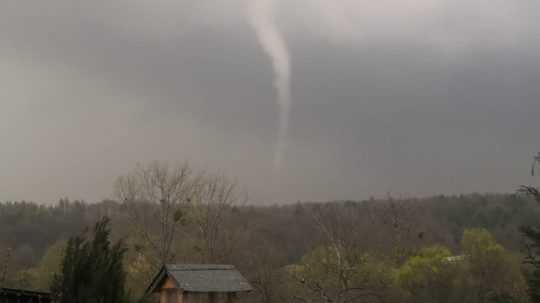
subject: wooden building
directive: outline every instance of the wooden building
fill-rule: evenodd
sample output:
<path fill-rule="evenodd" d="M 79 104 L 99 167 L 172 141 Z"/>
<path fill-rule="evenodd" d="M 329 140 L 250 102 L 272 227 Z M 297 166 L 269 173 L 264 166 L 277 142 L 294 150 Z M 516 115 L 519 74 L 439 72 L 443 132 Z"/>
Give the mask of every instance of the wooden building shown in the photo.
<path fill-rule="evenodd" d="M 5 288 L 0 288 L 0 303 L 53 303 L 52 297 L 50 293 L 35 291 L 17 289 Z"/>
<path fill-rule="evenodd" d="M 245 278 L 232 265 L 201 265 L 187 264 L 185 265 L 167 265 L 163 266 L 148 288 L 146 293 L 149 295 L 154 294 L 160 303 L 233 303 L 239 294 L 251 291 L 253 288 Z"/>

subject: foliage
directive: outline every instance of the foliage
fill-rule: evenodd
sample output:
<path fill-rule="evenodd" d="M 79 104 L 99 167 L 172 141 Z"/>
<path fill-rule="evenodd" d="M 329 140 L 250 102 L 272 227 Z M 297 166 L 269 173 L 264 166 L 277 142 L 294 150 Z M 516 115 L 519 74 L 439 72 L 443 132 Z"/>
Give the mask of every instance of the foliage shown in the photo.
<path fill-rule="evenodd" d="M 45 254 L 37 266 L 21 272 L 21 274 L 26 275 L 31 288 L 38 290 L 49 290 L 56 274 L 60 272 L 67 243 L 64 241 L 59 241 L 48 248 Z"/>
<path fill-rule="evenodd" d="M 461 246 L 461 255 L 452 255 L 449 249 L 439 246 L 422 249 L 417 256 L 411 257 L 398 271 L 397 277 L 399 284 L 407 293 L 411 302 L 527 302 L 527 287 L 520 267 L 519 258 L 504 249 L 486 229 L 469 229 L 464 231 Z"/>
<path fill-rule="evenodd" d="M 397 277 L 398 283 L 413 302 L 449 302 L 455 294 L 455 282 L 460 272 L 460 263 L 451 261 L 452 254 L 447 248 L 439 246 L 435 246 L 421 249 L 417 255 L 409 258 L 397 271 Z"/>
<path fill-rule="evenodd" d="M 126 287 L 131 296 L 138 298 L 142 297 L 146 288 L 158 269 L 153 259 L 148 255 L 150 250 L 146 247 L 138 244 L 131 245 L 132 248 L 126 254 L 124 263 L 127 276 L 126 283 Z M 136 239 L 128 239 L 136 243 L 140 242 Z"/>
<path fill-rule="evenodd" d="M 62 264 L 61 273 L 54 278 L 51 290 L 58 299 L 58 303 L 100 303 L 127 302 L 127 297 L 125 290 L 126 274 L 123 267 L 123 258 L 126 251 L 122 242 L 111 244 L 110 237 L 109 219 L 105 217 L 96 223 L 93 232 L 93 237 L 81 236 L 72 237 L 68 240 Z"/>
<path fill-rule="evenodd" d="M 300 298 L 304 301 L 313 302 L 317 301 L 342 303 L 351 302 L 356 302 L 360 300 L 381 300 L 385 292 L 391 283 L 390 271 L 382 262 L 378 262 L 369 255 L 358 250 L 341 251 L 342 256 L 332 247 L 320 247 L 303 256 L 299 264 L 287 267 L 289 274 L 296 285 L 296 298 Z"/>
<path fill-rule="evenodd" d="M 323 300 L 293 276 L 287 275 L 294 269 L 302 269 L 301 273 L 324 286 L 330 297 L 336 299 L 340 287 L 340 274 L 353 285 L 364 285 L 371 291 L 383 292 L 385 302 L 404 302 L 406 297 L 412 298 L 411 293 L 399 284 L 398 271 L 413 257 L 419 256 L 425 247 L 445 247 L 455 255 L 463 255 L 461 247 L 464 230 L 476 227 L 488 230 L 499 246 L 504 248 L 502 253 L 490 248 L 488 267 L 504 265 L 505 271 L 492 271 L 502 282 L 494 282 L 504 295 L 510 293 L 513 299 L 523 291 L 523 276 L 519 271 L 519 256 L 515 256 L 521 245 L 518 226 L 535 224 L 540 213 L 540 205 L 523 195 L 472 194 L 456 196 L 437 196 L 420 199 L 349 201 L 326 203 L 298 203 L 294 205 L 280 205 L 260 206 L 236 204 L 221 208 L 217 212 L 193 205 L 181 209 L 180 221 L 182 228 L 176 229 L 178 239 L 171 248 L 176 263 L 197 263 L 209 259 L 208 242 L 217 249 L 216 262 L 235 264 L 257 289 L 243 300 L 250 302 L 289 302 L 298 296 L 314 303 Z M 111 242 L 125 238 L 126 252 L 124 262 L 126 274 L 126 290 L 138 297 L 147 285 L 159 263 L 155 251 L 145 240 L 144 235 L 133 230 L 132 217 L 125 203 L 106 201 L 90 204 L 63 200 L 54 205 L 45 206 L 27 202 L 0 203 L 0 264 L 7 250 L 11 251 L 7 277 L 9 286 L 26 288 L 43 287 L 48 281 L 47 270 L 37 270 L 45 264 L 50 246 L 67 241 L 68 236 L 78 233 L 104 215 L 111 216 Z M 454 302 L 479 302 L 479 287 L 490 284 L 480 275 L 473 276 L 469 268 L 469 261 L 465 260 L 460 266 L 463 272 L 456 274 Z M 158 221 L 148 219 L 151 225 L 148 231 L 153 240 L 158 238 Z M 144 214 L 153 215 L 160 207 L 159 203 L 145 205 Z M 363 275 L 348 271 L 351 267 L 375 277 L 367 282 L 358 278 Z M 348 262 L 337 263 L 336 247 Z M 333 261 L 325 265 L 316 263 L 326 256 Z M 218 233 L 205 233 L 205 227 L 219 228 Z M 499 287 L 505 283 L 513 285 L 514 291 Z M 394 259 L 396 248 L 407 252 Z M 324 270 L 329 270 L 329 276 L 320 278 Z M 500 298 L 488 298 L 492 300 L 506 300 L 502 294 Z M 210 217 L 213 221 L 205 223 Z"/>
<path fill-rule="evenodd" d="M 505 298 L 509 300 L 520 301 L 526 300 L 526 296 L 527 286 L 521 271 L 519 259 L 514 255 L 506 251 L 503 246 L 496 242 L 491 233 L 484 229 L 472 229 L 464 231 L 461 247 L 465 257 L 468 273 L 468 291 L 470 295 L 475 295 L 480 302 L 497 301 Z"/>

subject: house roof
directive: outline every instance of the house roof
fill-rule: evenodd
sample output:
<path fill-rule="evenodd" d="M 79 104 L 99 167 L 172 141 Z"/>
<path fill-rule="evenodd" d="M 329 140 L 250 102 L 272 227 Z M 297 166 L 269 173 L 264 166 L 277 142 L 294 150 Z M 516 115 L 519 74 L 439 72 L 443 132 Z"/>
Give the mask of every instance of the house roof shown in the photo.
<path fill-rule="evenodd" d="M 170 264 L 162 267 L 147 290 L 147 293 L 157 292 L 159 287 L 166 277 L 173 279 L 176 283 L 179 289 L 189 292 L 242 292 L 251 291 L 253 288 L 234 266 L 230 265 L 196 264 Z"/>
<path fill-rule="evenodd" d="M 51 294 L 47 292 L 38 291 L 30 290 L 17 289 L 7 288 L 0 288 L 0 297 L 7 295 L 13 295 L 29 297 L 35 297 L 50 298 Z"/>

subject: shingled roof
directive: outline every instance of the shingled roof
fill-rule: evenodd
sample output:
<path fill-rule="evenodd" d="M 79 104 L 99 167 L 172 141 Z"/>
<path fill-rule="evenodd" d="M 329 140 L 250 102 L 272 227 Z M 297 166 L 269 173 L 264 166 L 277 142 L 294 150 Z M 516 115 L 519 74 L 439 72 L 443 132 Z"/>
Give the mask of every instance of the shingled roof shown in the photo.
<path fill-rule="evenodd" d="M 52 296 L 50 293 L 38 291 L 17 289 L 7 288 L 0 288 L 0 302 L 38 302 L 47 303 L 52 302 Z"/>
<path fill-rule="evenodd" d="M 234 292 L 247 292 L 253 289 L 247 280 L 231 265 L 214 265 L 206 264 L 202 265 L 192 264 L 170 264 L 162 267 L 147 290 L 147 293 L 151 293 L 156 292 L 166 277 L 173 279 L 181 290 L 188 292 L 217 292 L 221 293 Z"/>

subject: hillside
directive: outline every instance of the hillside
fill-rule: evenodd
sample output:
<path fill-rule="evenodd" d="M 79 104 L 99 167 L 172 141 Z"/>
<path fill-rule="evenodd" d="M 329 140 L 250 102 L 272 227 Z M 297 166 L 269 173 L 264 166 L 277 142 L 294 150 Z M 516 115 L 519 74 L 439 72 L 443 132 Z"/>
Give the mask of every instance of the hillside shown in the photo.
<path fill-rule="evenodd" d="M 342 244 L 375 255 L 387 260 L 394 258 L 399 262 L 403 262 L 422 248 L 437 245 L 448 247 L 451 251 L 458 252 L 464 230 L 474 228 L 486 228 L 507 250 L 520 253 L 522 238 L 518 230 L 521 225 L 535 224 L 540 216 L 540 207 L 526 197 L 514 194 L 471 194 L 455 196 L 437 196 L 419 199 L 398 199 L 355 201 L 337 201 L 325 203 L 299 202 L 293 205 L 258 206 L 254 205 L 239 205 L 228 207 L 224 210 L 213 240 L 217 252 L 210 261 L 205 253 L 204 238 L 193 218 L 180 229 L 180 239 L 174 247 L 175 260 L 179 262 L 204 262 L 209 261 L 235 264 L 253 281 L 264 278 L 268 270 L 273 271 L 299 262 L 308 254 L 318 247 L 328 245 L 330 238 L 339 238 Z M 29 202 L 5 202 L 0 204 L 0 259 L 6 266 L 11 285 L 22 287 L 46 287 L 48 278 L 41 275 L 44 266 L 54 266 L 54 254 L 68 237 L 82 232 L 104 215 L 112 219 L 114 238 L 125 239 L 129 249 L 128 268 L 132 273 L 131 288 L 141 289 L 154 269 L 143 240 L 131 223 L 129 213 L 125 206 L 114 201 L 104 201 L 97 203 L 86 203 L 64 199 L 51 207 Z"/>

